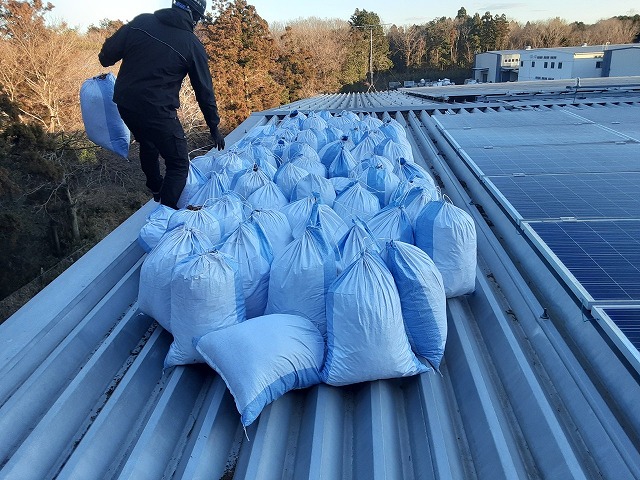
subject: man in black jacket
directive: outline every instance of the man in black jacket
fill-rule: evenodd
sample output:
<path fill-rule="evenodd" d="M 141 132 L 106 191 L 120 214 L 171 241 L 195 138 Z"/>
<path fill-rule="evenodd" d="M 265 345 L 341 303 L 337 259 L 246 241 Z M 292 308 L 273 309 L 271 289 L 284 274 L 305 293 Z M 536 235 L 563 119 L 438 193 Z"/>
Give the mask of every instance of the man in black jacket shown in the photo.
<path fill-rule="evenodd" d="M 114 91 L 114 100 L 125 123 L 139 143 L 141 167 L 146 176 L 146 184 L 153 194 L 155 200 L 175 209 L 188 176 L 189 161 L 186 137 L 176 112 L 179 105 L 179 93 L 184 77 L 188 74 L 199 105 L 210 130 L 214 145 L 219 150 L 224 149 L 225 143 L 218 127 L 220 121 L 206 53 L 202 44 L 192 31 L 205 12 L 207 0 L 173 0 L 172 8 L 159 10 L 152 14 L 143 14 L 136 17 L 105 41 L 99 55 L 100 62 L 105 68 L 122 60 Z M 166 169 L 164 179 L 160 173 L 159 156 L 163 157 Z"/>

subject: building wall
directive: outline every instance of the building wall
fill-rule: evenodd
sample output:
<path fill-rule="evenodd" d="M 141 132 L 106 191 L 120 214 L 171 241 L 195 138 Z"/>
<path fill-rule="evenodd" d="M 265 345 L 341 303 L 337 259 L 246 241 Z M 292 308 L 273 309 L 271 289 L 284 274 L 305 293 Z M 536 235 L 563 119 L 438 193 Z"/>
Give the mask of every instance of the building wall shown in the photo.
<path fill-rule="evenodd" d="M 573 70 L 575 66 L 573 54 L 569 52 L 542 50 L 529 50 L 521 55 L 521 65 L 518 80 L 522 81 L 552 79 L 567 79 L 572 78 Z"/>
<path fill-rule="evenodd" d="M 520 52 L 509 52 L 500 55 L 500 66 L 496 81 L 500 82 L 517 81 L 520 61 Z"/>
<path fill-rule="evenodd" d="M 640 76 L 640 47 L 631 47 L 626 49 L 611 50 L 606 52 L 604 65 L 603 76 L 617 77 L 624 76 Z"/>
<path fill-rule="evenodd" d="M 572 77 L 574 78 L 578 77 L 587 78 L 595 78 L 602 77 L 604 52 L 600 50 L 599 52 L 583 53 L 578 53 L 574 55 L 574 64 Z"/>
<path fill-rule="evenodd" d="M 497 51 L 487 52 L 476 55 L 476 61 L 474 75 L 475 80 L 482 82 L 524 81 L 569 79 L 578 77 L 585 78 L 596 78 L 610 76 L 633 76 L 640 75 L 640 47 L 630 44 L 628 45 L 581 47 L 570 47 L 554 49 L 533 49 Z"/>
<path fill-rule="evenodd" d="M 500 55 L 494 52 L 484 52 L 486 53 L 477 54 L 475 58 L 475 62 L 474 79 L 480 82 L 486 83 L 491 82 L 496 82 L 498 65 Z"/>

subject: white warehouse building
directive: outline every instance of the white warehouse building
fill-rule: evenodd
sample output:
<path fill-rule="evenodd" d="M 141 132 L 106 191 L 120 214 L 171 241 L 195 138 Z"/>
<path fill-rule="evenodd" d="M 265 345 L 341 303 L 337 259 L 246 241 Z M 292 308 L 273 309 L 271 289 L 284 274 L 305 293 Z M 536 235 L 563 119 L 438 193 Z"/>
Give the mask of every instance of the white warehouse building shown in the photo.
<path fill-rule="evenodd" d="M 517 81 L 552 80 L 578 78 L 588 78 L 630 76 L 640 75 L 640 44 L 624 44 L 620 45 L 605 45 L 532 49 L 491 51 L 477 54 L 475 58 L 474 79 L 480 82 L 487 83 Z"/>

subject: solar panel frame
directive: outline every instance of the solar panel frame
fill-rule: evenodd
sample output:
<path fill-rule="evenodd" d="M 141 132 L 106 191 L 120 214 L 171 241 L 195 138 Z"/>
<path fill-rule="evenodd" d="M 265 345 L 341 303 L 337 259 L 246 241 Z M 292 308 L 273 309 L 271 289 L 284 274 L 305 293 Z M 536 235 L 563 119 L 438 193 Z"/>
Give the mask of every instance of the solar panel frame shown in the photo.
<path fill-rule="evenodd" d="M 525 111 L 523 110 L 509 110 L 502 112 L 497 112 L 501 115 L 488 115 L 483 111 L 472 112 L 468 115 L 440 115 L 433 118 L 449 131 L 465 130 L 470 128 L 475 129 L 483 129 L 492 130 L 496 128 L 504 127 L 506 120 L 510 126 L 519 127 L 523 127 L 553 125 L 564 125 L 572 122 L 564 112 L 557 110 L 548 110 Z"/>
<path fill-rule="evenodd" d="M 561 124 L 552 126 L 543 124 L 518 126 L 504 124 L 502 128 L 497 127 L 489 128 L 478 128 L 460 129 L 450 132 L 453 137 L 462 148 L 478 148 L 520 146 L 578 145 L 601 144 L 613 144 L 626 140 L 625 136 L 592 123 L 580 123 L 578 124 Z"/>

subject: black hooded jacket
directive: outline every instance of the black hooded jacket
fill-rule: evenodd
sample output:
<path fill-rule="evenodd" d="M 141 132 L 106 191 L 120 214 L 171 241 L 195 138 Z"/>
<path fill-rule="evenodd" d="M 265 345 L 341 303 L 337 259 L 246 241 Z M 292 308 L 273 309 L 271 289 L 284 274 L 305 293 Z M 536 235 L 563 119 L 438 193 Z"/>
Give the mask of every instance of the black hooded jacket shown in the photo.
<path fill-rule="evenodd" d="M 113 65 L 119 60 L 123 59 L 116 82 L 113 101 L 120 107 L 151 117 L 174 118 L 179 104 L 179 93 L 184 77 L 188 75 L 207 124 L 212 130 L 219 124 L 219 117 L 205 50 L 202 44 L 193 32 L 193 24 L 188 12 L 175 8 L 167 8 L 148 14 L 139 15 L 106 40 L 99 54 L 100 63 L 105 67 Z"/>

